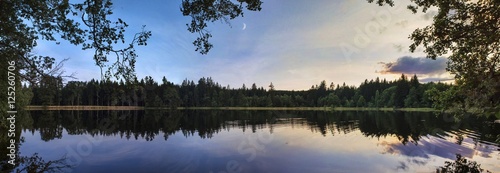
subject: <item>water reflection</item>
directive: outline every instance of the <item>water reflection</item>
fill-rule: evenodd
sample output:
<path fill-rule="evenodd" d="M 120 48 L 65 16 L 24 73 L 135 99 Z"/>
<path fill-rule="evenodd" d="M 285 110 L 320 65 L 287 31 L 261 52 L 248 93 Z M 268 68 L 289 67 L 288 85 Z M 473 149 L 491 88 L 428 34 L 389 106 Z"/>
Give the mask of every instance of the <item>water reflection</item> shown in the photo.
<path fill-rule="evenodd" d="M 32 123 L 23 128 L 33 133 L 37 131 L 41 134 L 42 140 L 47 141 L 54 139 L 61 139 L 63 128 L 67 130 L 70 135 L 88 134 L 95 135 L 119 135 L 128 139 L 132 138 L 136 139 L 143 138 L 150 141 L 163 132 L 166 141 L 170 135 L 179 131 L 187 137 L 197 135 L 203 138 L 210 138 L 218 132 L 235 128 L 254 132 L 258 129 L 269 127 L 271 134 L 274 127 L 283 124 L 293 126 L 305 126 L 314 132 L 318 132 L 324 135 L 334 135 L 340 133 L 345 134 L 358 129 L 366 136 L 379 138 L 394 135 L 404 144 L 410 142 L 416 144 L 423 136 L 432 135 L 441 138 L 448 136 L 455 136 L 457 145 L 461 143 L 464 136 L 469 136 L 484 142 L 488 141 L 495 142 L 498 131 L 498 125 L 490 123 L 484 123 L 485 118 L 470 117 L 466 119 L 457 121 L 448 121 L 441 116 L 430 113 L 402 112 L 378 112 L 374 111 L 362 112 L 355 112 L 351 111 L 345 112 L 303 111 L 198 111 L 175 112 L 151 110 L 147 111 L 32 111 L 30 116 Z"/>
<path fill-rule="evenodd" d="M 447 159 L 454 160 L 457 153 L 469 158 L 474 158 L 492 172 L 500 170 L 495 164 L 499 158 L 497 141 L 500 131 L 500 125 L 491 123 L 485 123 L 485 118 L 469 117 L 463 120 L 451 121 L 445 117 L 431 113 L 403 112 L 355 112 L 285 111 L 166 111 L 146 110 L 148 111 L 34 111 L 24 119 L 23 127 L 29 148 L 24 148 L 28 153 L 43 150 L 34 146 L 52 144 L 54 150 L 71 146 L 77 153 L 82 140 L 89 140 L 90 149 L 80 148 L 84 153 L 80 158 L 79 166 L 74 172 L 84 172 L 97 169 L 104 172 L 118 169 L 118 164 L 122 171 L 131 172 L 137 171 L 166 172 L 214 172 L 225 171 L 262 172 L 263 170 L 273 172 L 304 172 L 359 171 L 381 172 L 403 170 L 411 172 L 422 170 L 433 170 Z M 59 154 L 69 151 L 60 149 Z M 99 143 L 95 145 L 92 141 L 97 139 Z M 36 142 L 37 138 L 45 143 Z M 355 164 L 367 165 L 363 167 Z"/>

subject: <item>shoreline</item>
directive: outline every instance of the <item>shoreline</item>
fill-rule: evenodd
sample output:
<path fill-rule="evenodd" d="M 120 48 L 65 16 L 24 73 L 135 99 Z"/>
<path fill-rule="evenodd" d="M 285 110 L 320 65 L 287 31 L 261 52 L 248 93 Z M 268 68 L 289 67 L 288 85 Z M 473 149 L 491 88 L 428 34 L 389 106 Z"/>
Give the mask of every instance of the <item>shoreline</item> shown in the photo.
<path fill-rule="evenodd" d="M 439 111 L 432 108 L 383 108 L 361 107 L 177 107 L 176 110 L 300 110 L 323 111 L 404 111 L 427 112 L 432 112 Z M 168 107 L 153 107 L 131 106 L 47 106 L 31 105 L 24 108 L 29 111 L 34 110 L 172 110 Z"/>

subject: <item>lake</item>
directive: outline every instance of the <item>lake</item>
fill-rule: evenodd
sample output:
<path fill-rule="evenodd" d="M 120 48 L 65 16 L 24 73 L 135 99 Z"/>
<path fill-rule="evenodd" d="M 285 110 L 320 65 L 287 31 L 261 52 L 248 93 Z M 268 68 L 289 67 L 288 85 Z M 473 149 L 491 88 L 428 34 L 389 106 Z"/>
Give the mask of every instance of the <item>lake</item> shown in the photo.
<path fill-rule="evenodd" d="M 167 111 L 148 110 L 144 111 L 32 111 L 18 118 L 23 129 L 21 135 L 24 141 L 20 146 L 21 155 L 28 156 L 36 153 L 46 161 L 55 160 L 65 157 L 73 167 L 64 171 L 81 173 L 92 172 L 203 172 L 207 173 L 234 172 L 405 172 L 434 172 L 437 167 L 444 166 L 445 161 L 454 161 L 457 153 L 482 165 L 480 167 L 493 172 L 500 172 L 500 124 L 495 124 L 485 118 L 469 117 L 457 119 L 449 115 L 440 115 L 430 112 L 343 111 L 339 112 L 313 111 L 249 111 L 199 110 Z"/>

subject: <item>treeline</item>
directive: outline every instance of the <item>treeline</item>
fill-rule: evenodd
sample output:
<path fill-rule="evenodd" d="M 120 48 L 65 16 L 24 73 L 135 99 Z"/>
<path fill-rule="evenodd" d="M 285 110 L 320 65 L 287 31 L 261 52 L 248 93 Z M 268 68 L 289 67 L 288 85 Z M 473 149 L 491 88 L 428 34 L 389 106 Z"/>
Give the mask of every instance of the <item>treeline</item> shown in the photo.
<path fill-rule="evenodd" d="M 127 82 L 119 81 L 70 81 L 64 85 L 61 78 L 49 77 L 42 79 L 38 85 L 29 86 L 32 92 L 33 97 L 30 105 L 86 105 L 121 106 L 172 107 L 229 107 L 233 106 L 244 107 L 371 107 L 393 107 L 397 108 L 408 107 L 432 107 L 438 93 L 445 91 L 452 85 L 441 83 L 420 83 L 416 75 L 409 79 L 404 74 L 398 80 L 388 81 L 384 79 L 366 80 L 358 87 L 354 86 L 329 84 L 323 81 L 318 85 L 314 85 L 307 91 L 292 91 L 276 90 L 272 83 L 265 89 L 254 84 L 250 87 L 243 86 L 239 88 L 232 88 L 228 86 L 221 86 L 210 78 L 202 78 L 196 82 L 185 79 L 180 85 L 175 85 L 164 77 L 160 84 L 148 76 L 143 79 Z"/>

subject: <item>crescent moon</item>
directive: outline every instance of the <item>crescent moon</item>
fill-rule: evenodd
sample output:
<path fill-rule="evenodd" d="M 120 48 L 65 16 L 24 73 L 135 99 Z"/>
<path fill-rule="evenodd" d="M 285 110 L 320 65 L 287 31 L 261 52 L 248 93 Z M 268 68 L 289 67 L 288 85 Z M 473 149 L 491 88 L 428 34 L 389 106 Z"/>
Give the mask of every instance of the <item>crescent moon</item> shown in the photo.
<path fill-rule="evenodd" d="M 245 30 L 246 29 L 246 25 L 247 24 L 243 23 L 243 27 L 242 30 Z"/>

